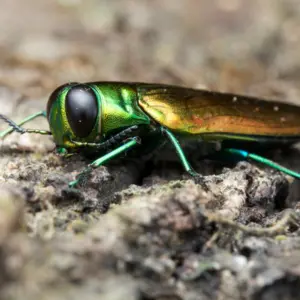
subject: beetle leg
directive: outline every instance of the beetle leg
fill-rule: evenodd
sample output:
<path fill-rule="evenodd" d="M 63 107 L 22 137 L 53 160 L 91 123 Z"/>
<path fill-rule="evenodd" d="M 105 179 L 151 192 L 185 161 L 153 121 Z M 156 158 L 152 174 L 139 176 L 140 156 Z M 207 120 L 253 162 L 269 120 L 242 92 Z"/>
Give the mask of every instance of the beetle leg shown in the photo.
<path fill-rule="evenodd" d="M 101 143 L 77 142 L 79 141 L 77 141 L 71 140 L 72 143 L 79 147 L 88 147 L 95 148 L 98 150 L 103 149 L 107 149 L 114 145 L 118 144 L 123 140 L 130 137 L 133 131 L 134 131 L 139 127 L 135 125 L 130 127 L 129 127 L 118 133 L 107 140 Z"/>
<path fill-rule="evenodd" d="M 87 168 L 82 171 L 75 180 L 69 183 L 69 187 L 74 187 L 79 183 L 83 182 L 84 183 L 89 175 L 93 169 L 97 168 L 110 160 L 123 153 L 129 150 L 139 144 L 140 144 L 140 138 L 138 137 L 132 137 L 134 138 L 129 138 L 124 144 L 115 149 L 103 156 L 97 159 L 87 166 Z"/>
<path fill-rule="evenodd" d="M 278 170 L 295 178 L 300 179 L 300 173 L 294 171 L 284 167 L 277 163 L 264 157 L 251 153 L 248 152 L 244 150 L 237 149 L 231 148 L 221 150 L 238 156 L 239 156 L 246 159 L 248 158 L 261 163 L 274 169 Z"/>
<path fill-rule="evenodd" d="M 119 143 L 123 140 L 130 137 L 134 131 L 138 129 L 138 126 L 136 125 L 129 127 L 118 133 L 113 136 L 103 143 L 104 144 L 105 144 L 104 148 L 108 148 L 114 145 L 115 144 Z"/>
<path fill-rule="evenodd" d="M 68 158 L 76 154 L 77 153 L 69 153 L 67 149 L 62 147 L 57 147 L 56 150 L 56 154 L 61 157 L 64 158 Z"/>
<path fill-rule="evenodd" d="M 167 129 L 163 127 L 161 127 L 161 132 L 167 137 L 174 147 L 186 172 L 188 172 L 191 176 L 196 177 L 201 176 L 195 171 L 194 171 L 187 159 L 182 148 L 181 147 L 179 142 L 172 132 Z"/>
<path fill-rule="evenodd" d="M 20 126 L 38 117 L 42 116 L 46 117 L 46 113 L 45 111 L 41 111 L 37 113 L 29 116 L 21 121 L 22 122 L 16 123 L 14 122 L 5 116 L 1 114 L 0 115 L 0 119 L 1 119 L 6 122 L 10 125 L 10 128 L 7 129 L 1 132 L 0 133 L 0 138 L 3 138 L 10 133 L 14 131 L 16 131 L 22 134 L 25 133 L 34 133 L 46 135 L 51 135 L 51 131 L 32 129 L 25 129 L 21 127 Z"/>

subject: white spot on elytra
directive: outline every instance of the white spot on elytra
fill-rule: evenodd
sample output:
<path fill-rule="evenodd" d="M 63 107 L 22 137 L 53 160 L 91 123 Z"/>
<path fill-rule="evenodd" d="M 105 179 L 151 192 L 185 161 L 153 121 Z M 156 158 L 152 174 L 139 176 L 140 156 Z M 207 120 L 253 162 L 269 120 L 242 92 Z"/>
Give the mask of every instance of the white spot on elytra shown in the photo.
<path fill-rule="evenodd" d="M 280 120 L 281 122 L 285 122 L 286 120 L 286 118 L 285 117 L 281 117 Z"/>
<path fill-rule="evenodd" d="M 274 111 L 279 111 L 279 107 L 277 106 L 275 106 L 273 107 Z"/>
<path fill-rule="evenodd" d="M 232 102 L 237 102 L 237 100 L 238 100 L 236 96 L 234 96 L 232 100 Z"/>

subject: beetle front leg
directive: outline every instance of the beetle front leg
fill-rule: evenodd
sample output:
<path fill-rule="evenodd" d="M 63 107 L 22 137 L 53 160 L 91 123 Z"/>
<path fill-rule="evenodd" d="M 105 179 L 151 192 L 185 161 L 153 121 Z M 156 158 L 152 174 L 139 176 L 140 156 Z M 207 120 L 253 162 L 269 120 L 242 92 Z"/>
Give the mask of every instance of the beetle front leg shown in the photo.
<path fill-rule="evenodd" d="M 87 168 L 80 173 L 77 178 L 77 179 L 69 183 L 69 187 L 74 187 L 79 184 L 85 182 L 88 176 L 89 176 L 93 169 L 97 168 L 107 162 L 121 154 L 140 144 L 141 142 L 139 137 L 134 137 L 129 139 L 124 143 L 124 144 L 115 149 L 101 157 L 97 159 L 87 166 Z"/>
<path fill-rule="evenodd" d="M 93 148 L 99 150 L 104 150 L 109 148 L 113 146 L 114 145 L 119 144 L 121 141 L 131 137 L 133 132 L 137 130 L 139 126 L 136 125 L 129 127 L 111 137 L 107 140 L 101 143 L 80 142 L 71 139 L 71 142 L 78 147 L 86 147 Z"/>

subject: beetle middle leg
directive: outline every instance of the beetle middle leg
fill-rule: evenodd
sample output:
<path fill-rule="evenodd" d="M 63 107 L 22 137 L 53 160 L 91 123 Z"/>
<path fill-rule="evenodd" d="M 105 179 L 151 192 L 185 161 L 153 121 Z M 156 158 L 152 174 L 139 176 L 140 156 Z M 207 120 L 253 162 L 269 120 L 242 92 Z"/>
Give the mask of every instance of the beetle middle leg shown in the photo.
<path fill-rule="evenodd" d="M 191 176 L 196 177 L 202 176 L 195 171 L 193 169 L 185 155 L 183 150 L 179 142 L 175 136 L 167 129 L 163 127 L 161 127 L 161 132 L 167 137 L 174 147 L 184 168 L 186 172 L 190 174 Z"/>

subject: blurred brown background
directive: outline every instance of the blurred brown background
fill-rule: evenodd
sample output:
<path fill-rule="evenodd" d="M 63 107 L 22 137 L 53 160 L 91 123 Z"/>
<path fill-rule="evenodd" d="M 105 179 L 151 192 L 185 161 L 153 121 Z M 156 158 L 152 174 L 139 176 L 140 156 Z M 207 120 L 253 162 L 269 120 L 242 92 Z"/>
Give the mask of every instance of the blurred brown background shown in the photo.
<path fill-rule="evenodd" d="M 298 99 L 298 82 L 300 78 L 300 8 L 298 0 L 215 0 L 211 1 L 199 0 L 148 0 L 135 1 L 131 0 L 62 0 L 58 1 L 42 0 L 1 0 L 0 21 L 0 83 L 13 88 L 19 92 L 31 97 L 47 96 L 54 87 L 67 81 L 111 80 L 134 81 L 150 81 L 181 84 L 196 87 L 205 87 L 225 91 L 229 91 L 294 100 Z"/>

